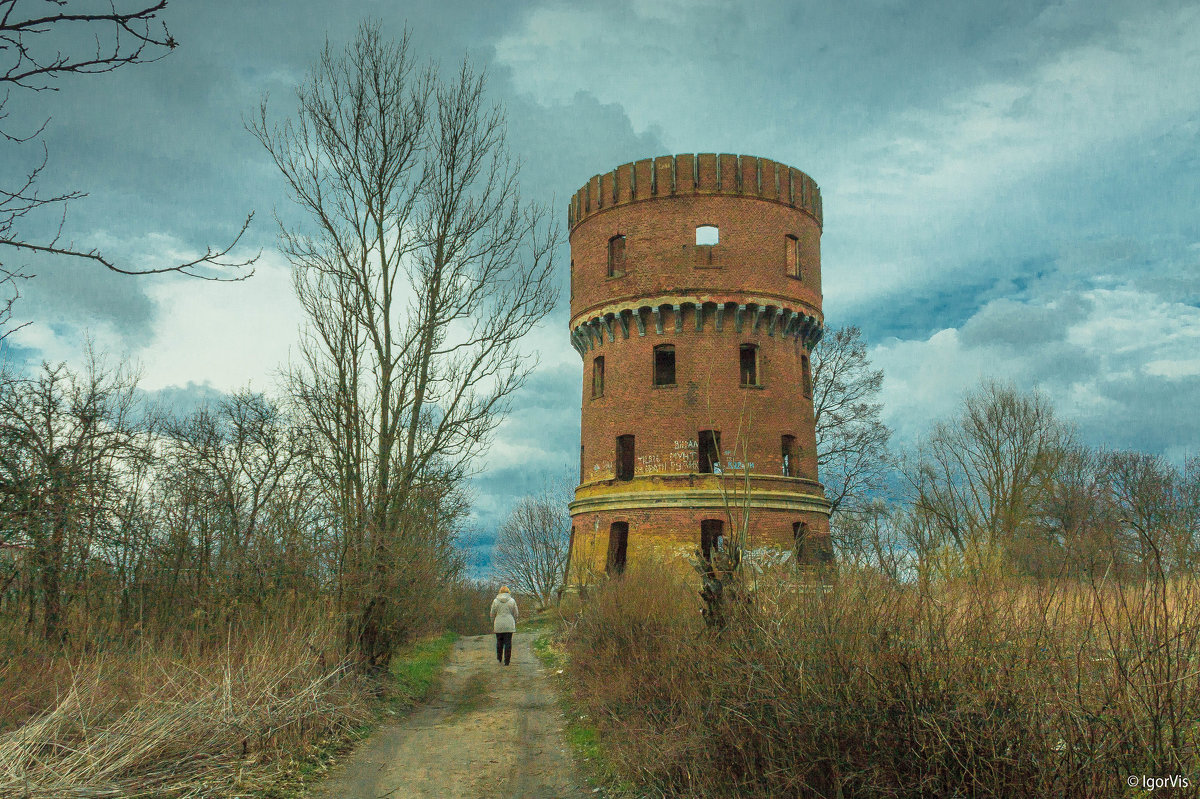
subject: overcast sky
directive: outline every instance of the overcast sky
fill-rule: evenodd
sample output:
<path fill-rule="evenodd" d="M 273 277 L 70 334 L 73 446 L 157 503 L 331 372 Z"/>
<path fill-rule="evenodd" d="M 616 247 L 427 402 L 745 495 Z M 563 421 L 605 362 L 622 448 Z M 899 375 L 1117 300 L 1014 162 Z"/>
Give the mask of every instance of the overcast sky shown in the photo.
<path fill-rule="evenodd" d="M 302 321 L 276 241 L 274 214 L 295 219 L 277 172 L 242 125 L 267 92 L 278 112 L 294 107 L 294 90 L 325 40 L 346 44 L 363 18 L 375 17 L 397 36 L 409 25 L 417 51 L 451 69 L 466 56 L 490 72 L 490 91 L 508 110 L 510 147 L 524 160 L 523 190 L 565 214 L 566 199 L 592 175 L 633 160 L 669 153 L 728 152 L 762 155 L 804 169 L 821 185 L 824 200 L 823 273 L 827 325 L 862 327 L 885 379 L 885 414 L 901 445 L 913 442 L 985 375 L 1043 390 L 1090 444 L 1162 453 L 1178 462 L 1200 449 L 1200 8 L 1190 2 L 947 2 L 747 3 L 646 0 L 574 3 L 318 2 L 310 0 L 172 3 L 164 16 L 181 46 L 161 62 L 64 83 L 60 92 L 12 96 L 6 125 L 50 117 L 45 189 L 88 191 L 69 211 L 66 237 L 135 263 L 158 266 L 230 239 L 248 211 L 257 212 L 245 244 L 264 251 L 254 278 L 241 284 L 207 284 L 174 277 L 124 278 L 82 264 L 38 262 L 15 315 L 30 324 L 9 338 L 8 359 L 78 361 L 83 338 L 142 365 L 143 387 L 183 407 L 243 386 L 270 391 Z M 532 338 L 541 362 L 475 480 L 481 554 L 497 519 L 518 495 L 576 464 L 582 364 L 568 343 L 566 291 L 560 306 Z M 1 178 L 41 155 L 5 144 Z M 568 255 L 564 244 L 558 264 L 566 288 Z"/>

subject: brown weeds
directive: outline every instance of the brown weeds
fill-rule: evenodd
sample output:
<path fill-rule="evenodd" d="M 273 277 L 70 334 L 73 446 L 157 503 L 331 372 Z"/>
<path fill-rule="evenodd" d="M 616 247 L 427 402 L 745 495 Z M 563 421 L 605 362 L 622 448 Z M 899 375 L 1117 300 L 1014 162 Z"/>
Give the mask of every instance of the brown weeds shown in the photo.
<path fill-rule="evenodd" d="M 754 605 L 734 614 L 719 636 L 704 630 L 694 586 L 655 578 L 667 570 L 652 568 L 609 583 L 567 630 L 567 646 L 578 699 L 599 724 L 614 766 L 625 775 L 668 795 L 880 797 L 923 796 L 1127 796 L 1126 776 L 1197 774 L 1200 701 L 1200 587 L 1193 581 L 1032 581 L 989 574 L 949 583 L 896 584 L 874 573 L 845 570 L 826 590 L 813 590 L 795 580 L 759 579 Z"/>
<path fill-rule="evenodd" d="M 254 788 L 290 762 L 290 755 L 331 732 L 360 724 L 367 718 L 365 691 L 357 678 L 328 655 L 331 630 L 302 624 L 233 635 L 209 654 L 174 656 L 155 651 L 79 657 L 65 662 L 66 677 L 57 681 L 55 699 L 32 718 L 0 735 L 0 796 L 61 798 L 166 796 L 171 797 L 227 796 Z M 5 680 L 18 691 L 19 676 L 9 672 Z M 27 683 L 37 682 L 39 674 L 26 674 Z"/>

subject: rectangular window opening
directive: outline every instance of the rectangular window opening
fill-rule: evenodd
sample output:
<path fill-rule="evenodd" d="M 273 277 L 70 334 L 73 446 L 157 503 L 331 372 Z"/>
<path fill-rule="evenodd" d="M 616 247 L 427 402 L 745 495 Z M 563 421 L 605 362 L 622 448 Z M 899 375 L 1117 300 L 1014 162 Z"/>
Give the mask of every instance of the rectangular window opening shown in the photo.
<path fill-rule="evenodd" d="M 807 355 L 801 355 L 802 365 L 802 370 L 803 392 L 805 397 L 812 398 L 813 392 L 813 387 L 809 359 Z"/>
<path fill-rule="evenodd" d="M 628 542 L 628 522 L 612 522 L 610 529 L 609 542 L 606 561 L 606 574 L 619 575 L 623 573 L 626 566 Z"/>
<path fill-rule="evenodd" d="M 699 246 L 713 246 L 719 244 L 719 231 L 718 227 L 710 225 L 703 225 L 696 228 L 696 238 L 695 243 Z"/>
<path fill-rule="evenodd" d="M 611 238 L 608 243 L 608 269 L 607 273 L 609 277 L 617 277 L 625 274 L 625 236 L 618 235 Z"/>
<path fill-rule="evenodd" d="M 604 356 L 598 356 L 593 360 L 592 398 L 602 397 L 604 393 Z"/>
<path fill-rule="evenodd" d="M 785 236 L 785 248 L 786 274 L 793 277 L 801 277 L 801 269 L 799 247 L 799 241 L 797 237 L 792 235 Z"/>
<path fill-rule="evenodd" d="M 635 439 L 634 435 L 623 435 L 616 438 L 616 479 L 625 481 L 631 480 L 634 475 Z"/>
<path fill-rule="evenodd" d="M 705 561 L 711 561 L 713 553 L 721 551 L 723 542 L 723 521 L 718 519 L 706 519 L 701 521 L 701 547 L 702 555 Z"/>
<path fill-rule="evenodd" d="M 790 477 L 798 476 L 798 467 L 795 461 L 796 457 L 796 438 L 792 435 L 782 435 L 781 440 L 782 470 L 783 476 Z"/>
<path fill-rule="evenodd" d="M 740 348 L 740 367 L 741 385 L 746 386 L 758 386 L 758 349 L 756 345 L 752 344 L 742 344 Z"/>
<path fill-rule="evenodd" d="M 720 466 L 720 431 L 708 430 L 700 430 L 698 434 L 698 473 L 705 474 L 721 473 Z"/>
<path fill-rule="evenodd" d="M 676 380 L 675 371 L 675 349 L 673 345 L 660 345 L 654 348 L 654 386 L 675 385 Z"/>

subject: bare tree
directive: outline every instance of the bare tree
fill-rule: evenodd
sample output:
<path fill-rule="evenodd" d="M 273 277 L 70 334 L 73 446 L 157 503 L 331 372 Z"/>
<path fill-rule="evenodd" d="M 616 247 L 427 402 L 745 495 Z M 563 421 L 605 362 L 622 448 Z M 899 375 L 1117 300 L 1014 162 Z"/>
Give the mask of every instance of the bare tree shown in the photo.
<path fill-rule="evenodd" d="M 830 529 L 842 562 L 875 569 L 894 582 L 903 581 L 911 572 L 916 549 L 905 534 L 905 525 L 908 521 L 902 508 L 888 504 L 880 498 L 860 503 L 853 513 L 840 514 Z"/>
<path fill-rule="evenodd" d="M 147 434 L 135 409 L 136 378 L 125 370 L 110 371 L 94 357 L 84 375 L 71 374 L 65 367 L 44 365 L 40 376 L 0 382 L 0 544 L 15 539 L 29 548 L 32 577 L 36 579 L 42 607 L 42 637 L 49 642 L 60 643 L 66 638 L 66 611 L 73 595 L 66 590 L 69 574 L 86 575 L 88 562 L 109 535 L 112 512 L 122 499 L 125 476 L 131 473 L 130 462 L 148 457 Z M 33 621 L 33 602 L 29 603 L 29 627 Z"/>
<path fill-rule="evenodd" d="M 959 551 L 980 547 L 1010 555 L 1013 542 L 1037 529 L 1040 515 L 1051 493 L 1059 468 L 1073 441 L 1069 430 L 1058 421 L 1048 400 L 1040 394 L 1022 394 L 1014 387 L 988 381 L 967 396 L 959 416 L 936 424 L 906 477 L 914 493 L 914 511 Z"/>
<path fill-rule="evenodd" d="M 1105 458 L 1109 497 L 1130 555 L 1141 564 L 1169 574 L 1185 573 L 1194 569 L 1200 549 L 1200 485 L 1197 480 L 1197 460 L 1191 459 L 1182 472 L 1162 456 L 1125 451 L 1109 453 Z"/>
<path fill-rule="evenodd" d="M 565 582 L 570 540 L 571 522 L 567 507 L 570 494 L 568 487 L 563 482 L 546 488 L 538 494 L 520 498 L 501 524 L 495 545 L 493 563 L 497 576 L 516 590 L 537 597 L 542 608 L 548 606 L 555 590 Z"/>
<path fill-rule="evenodd" d="M 834 514 L 879 489 L 891 464 L 887 448 L 892 431 L 880 420 L 882 405 L 877 401 L 883 379 L 883 371 L 872 369 L 861 331 L 858 327 L 846 327 L 828 332 L 812 355 L 813 399 L 819 473 Z"/>
<path fill-rule="evenodd" d="M 277 125 L 268 121 L 266 100 L 250 128 L 275 161 L 312 225 L 302 230 L 282 229 L 282 247 L 294 266 L 295 288 L 310 321 L 293 381 L 296 395 L 322 448 L 321 465 L 342 516 L 349 642 L 364 668 L 385 668 L 398 634 L 393 605 L 415 587 L 400 566 L 405 550 L 422 544 L 418 508 L 428 486 L 454 486 L 473 466 L 535 362 L 520 346 L 523 336 L 552 309 L 557 296 L 551 274 L 558 231 L 547 226 L 548 209 L 520 201 L 517 165 L 506 151 L 504 110 L 488 104 L 484 76 L 465 62 L 451 80 L 442 81 L 431 66 L 418 66 L 411 55 L 409 34 L 395 42 L 384 39 L 378 24 L 367 23 L 343 54 L 327 46 L 299 91 L 296 118 Z"/>
<path fill-rule="evenodd" d="M 54 92 L 64 78 L 110 72 L 125 66 L 152 62 L 164 57 L 179 44 L 158 17 L 168 2 L 104 3 L 87 10 L 68 8 L 67 0 L 0 0 L 0 86 L 5 91 L 0 98 L 0 139 L 16 159 L 15 153 L 23 144 L 38 151 L 23 178 L 13 185 L 0 188 L 0 245 L 36 256 L 62 256 L 84 259 L 121 274 L 138 275 L 173 272 L 210 280 L 243 280 L 252 273 L 246 270 L 257 258 L 237 260 L 227 258 L 246 231 L 253 215 L 248 215 L 234 239 L 225 248 L 208 248 L 203 255 L 184 263 L 154 268 L 135 268 L 119 264 L 96 249 L 83 247 L 62 239 L 67 203 L 87 195 L 78 189 L 43 194 L 38 183 L 50 157 L 42 137 L 49 119 L 17 129 L 9 119 L 8 103 L 11 91 Z M 19 296 L 18 282 L 33 275 L 0 260 L 0 285 L 8 290 L 0 305 L 0 338 L 7 334 L 14 303 Z M 57 216 L 57 232 L 49 237 L 31 238 L 22 232 L 21 226 L 39 213 Z M 209 267 L 227 271 L 210 272 Z"/>

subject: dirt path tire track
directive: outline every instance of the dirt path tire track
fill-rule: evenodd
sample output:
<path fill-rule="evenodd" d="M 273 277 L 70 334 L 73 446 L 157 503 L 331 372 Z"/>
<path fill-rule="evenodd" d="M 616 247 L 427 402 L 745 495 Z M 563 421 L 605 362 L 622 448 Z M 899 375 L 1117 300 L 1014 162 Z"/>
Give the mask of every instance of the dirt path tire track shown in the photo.
<path fill-rule="evenodd" d="M 591 795 L 578 777 L 562 731 L 565 726 L 555 692 L 532 649 L 533 633 L 514 634 L 512 660 L 507 668 L 496 663 L 493 635 L 459 638 L 444 671 L 442 686 L 432 701 L 397 723 L 384 725 L 309 794 L 316 799 L 422 799 L 494 799 L 501 796 L 516 799 L 573 799 Z"/>

